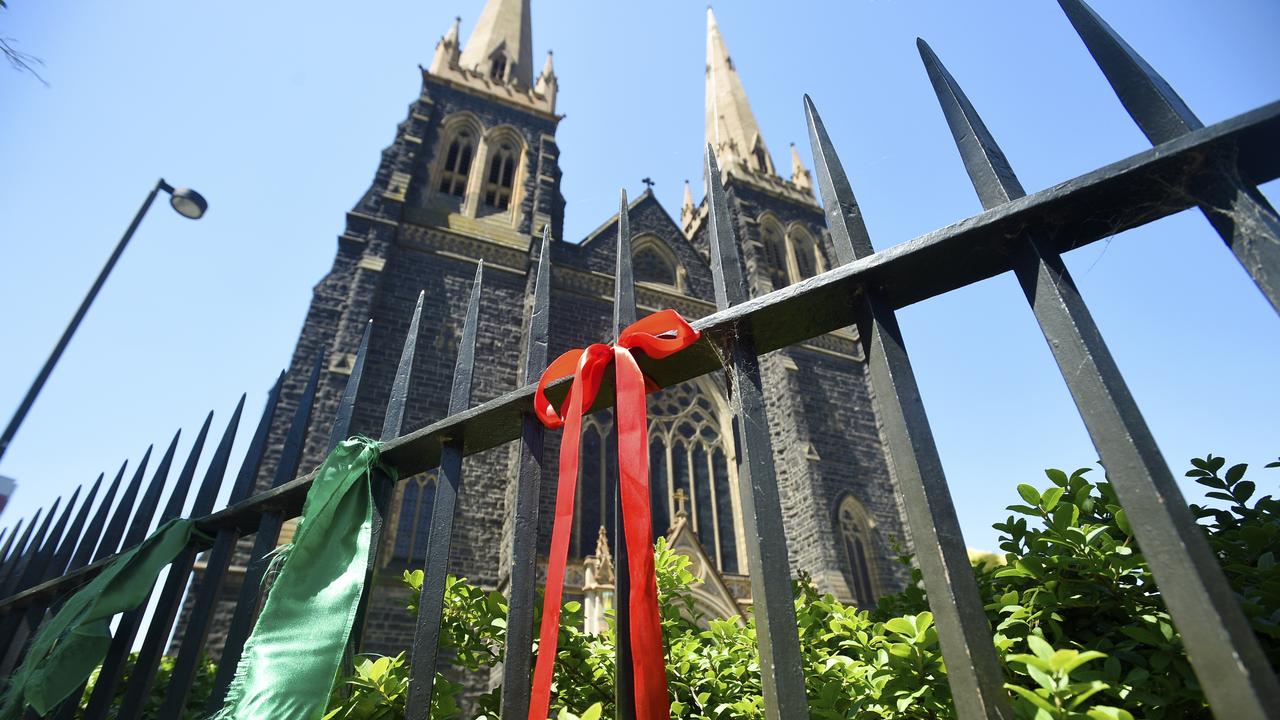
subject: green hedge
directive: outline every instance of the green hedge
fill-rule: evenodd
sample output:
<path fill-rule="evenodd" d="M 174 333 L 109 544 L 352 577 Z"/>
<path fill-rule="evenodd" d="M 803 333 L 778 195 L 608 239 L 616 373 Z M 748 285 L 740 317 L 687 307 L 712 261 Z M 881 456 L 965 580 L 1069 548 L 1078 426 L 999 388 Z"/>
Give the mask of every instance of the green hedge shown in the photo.
<path fill-rule="evenodd" d="M 998 525 L 1003 562 L 980 562 L 975 570 L 1017 715 L 1037 720 L 1146 718 L 1152 720 L 1210 717 L 1201 689 L 1110 483 L 1090 481 L 1088 469 L 1073 472 L 1045 471 L 1051 484 L 1043 489 L 1021 484 L 1009 518 Z M 857 610 L 819 592 L 806 577 L 795 583 L 796 609 L 812 718 L 946 719 L 954 716 L 937 634 L 915 569 L 906 591 L 884 597 L 874 611 Z M 688 560 L 658 543 L 657 569 L 674 717 L 708 720 L 763 717 L 754 624 L 699 617 L 693 600 Z M 1280 546 L 1280 502 L 1268 495 L 1254 500 L 1255 484 L 1244 478 L 1247 468 L 1212 456 L 1194 460 L 1187 475 L 1206 487 L 1214 506 L 1192 506 L 1274 667 L 1280 663 L 1280 573 L 1274 553 Z M 553 715 L 562 719 L 612 717 L 613 637 L 583 634 L 581 605 L 570 601 L 563 616 Z M 441 644 L 459 667 L 474 671 L 501 663 L 507 605 L 503 597 L 451 577 L 446 597 Z M 402 718 L 408 665 L 401 656 L 359 658 L 352 676 L 336 689 L 328 719 Z M 461 687 L 439 676 L 432 718 L 460 718 L 457 700 Z M 498 690 L 478 699 L 476 720 L 497 718 Z M 416 596 L 422 581 L 419 571 L 404 576 Z"/>

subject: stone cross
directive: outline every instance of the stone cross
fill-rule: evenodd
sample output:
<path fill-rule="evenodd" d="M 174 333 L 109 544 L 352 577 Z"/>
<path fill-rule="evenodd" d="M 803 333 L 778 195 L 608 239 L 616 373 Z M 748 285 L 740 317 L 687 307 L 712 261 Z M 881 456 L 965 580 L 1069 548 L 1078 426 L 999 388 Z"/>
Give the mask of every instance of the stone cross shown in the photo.
<path fill-rule="evenodd" d="M 656 183 L 649 177 L 642 178 L 642 184 L 646 185 L 647 189 L 651 190 Z"/>
<path fill-rule="evenodd" d="M 683 516 L 686 517 L 688 516 L 686 504 L 687 500 L 689 499 L 683 488 L 678 488 L 674 493 L 673 497 L 677 505 L 676 513 L 677 517 Z"/>

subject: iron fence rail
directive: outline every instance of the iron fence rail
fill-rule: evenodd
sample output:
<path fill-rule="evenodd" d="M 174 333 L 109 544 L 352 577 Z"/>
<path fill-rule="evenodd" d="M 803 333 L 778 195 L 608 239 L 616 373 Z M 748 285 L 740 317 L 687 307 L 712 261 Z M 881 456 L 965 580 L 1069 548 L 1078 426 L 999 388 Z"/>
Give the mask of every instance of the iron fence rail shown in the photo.
<path fill-rule="evenodd" d="M 1280 221 L 1256 185 L 1280 177 L 1280 103 L 1273 103 L 1205 128 L 1161 77 L 1088 7 L 1077 0 L 1059 1 L 1126 108 L 1156 147 L 1027 196 L 1002 150 L 950 72 L 922 40 L 919 44 L 925 68 L 985 212 L 879 252 L 874 251 L 854 193 L 816 108 L 806 95 L 804 105 L 834 260 L 832 270 L 755 298 L 749 297 L 719 169 L 709 147 L 706 157 L 708 228 L 716 312 L 693 323 L 703 333 L 699 344 L 660 363 L 640 356 L 641 367 L 662 388 L 716 371 L 726 372 L 737 436 L 746 549 L 752 582 L 766 714 L 771 720 L 808 716 L 783 525 L 758 361 L 759 355 L 854 325 L 866 352 L 869 380 L 939 634 L 958 717 L 968 720 L 1013 717 L 947 483 L 894 311 L 1011 270 L 1017 277 L 1134 528 L 1215 715 L 1241 720 L 1269 718 L 1280 705 L 1278 684 L 1062 260 L 1062 253 L 1194 206 L 1203 212 L 1273 306 L 1279 309 Z M 423 300 L 414 309 L 384 420 L 382 460 L 402 478 L 439 467 L 412 660 L 407 716 L 426 719 L 434 688 L 444 590 L 464 457 L 516 440 L 520 442 L 512 499 L 508 631 L 501 700 L 503 717 L 524 718 L 529 702 L 544 432 L 531 413 L 534 382 L 547 361 L 553 238 L 544 229 L 532 286 L 519 389 L 474 407 L 470 406 L 484 267 L 478 263 L 456 361 L 448 417 L 402 435 Z M 140 718 L 187 585 L 194 599 L 159 716 L 178 717 L 189 699 L 218 595 L 239 537 L 256 536 L 206 710 L 219 707 L 260 604 L 266 554 L 274 548 L 284 519 L 299 514 L 312 476 L 297 477 L 321 368 L 317 357 L 286 436 L 272 488 L 250 497 L 284 379 L 277 380 L 222 511 L 213 512 L 243 407 L 243 396 L 227 425 L 191 506 L 200 532 L 171 566 L 125 689 L 119 718 Z M 177 447 L 175 435 L 140 499 L 150 447 L 112 509 L 126 472 L 124 464 L 90 516 L 104 477 L 99 476 L 78 506 L 79 488 L 58 515 L 60 500 L 4 533 L 0 556 L 0 676 L 20 663 L 28 639 L 58 601 L 93 577 L 120 550 L 139 543 L 152 525 Z M 105 718 L 144 614 L 124 614 L 85 715 Z M 613 321 L 615 333 L 636 319 L 626 195 L 619 211 Z M 330 432 L 330 447 L 348 435 L 371 333 L 367 327 Z M 160 523 L 182 512 L 213 415 L 206 419 L 159 517 Z M 617 718 L 632 718 L 625 602 L 619 602 Z M 378 533 L 387 508 L 391 479 L 379 475 L 374 488 Z M 624 533 L 614 533 L 620 583 L 626 577 Z M 77 713 L 79 694 L 59 707 L 54 716 L 68 719 Z M 607 383 L 592 410 L 614 403 Z M 568 379 L 550 388 L 553 402 L 563 397 Z M 195 574 L 195 556 L 209 550 L 202 573 Z M 380 543 L 374 540 L 367 568 L 372 575 Z"/>

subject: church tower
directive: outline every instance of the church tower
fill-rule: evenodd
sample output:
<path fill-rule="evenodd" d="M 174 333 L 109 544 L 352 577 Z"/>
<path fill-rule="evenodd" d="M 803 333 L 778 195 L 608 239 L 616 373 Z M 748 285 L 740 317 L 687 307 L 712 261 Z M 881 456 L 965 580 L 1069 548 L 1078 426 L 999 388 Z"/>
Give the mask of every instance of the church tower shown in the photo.
<path fill-rule="evenodd" d="M 366 325 L 373 319 L 371 339 L 352 422 L 352 433 L 378 437 L 405 334 L 419 294 L 425 294 L 417 354 L 404 423 L 406 431 L 445 417 L 455 355 L 477 262 L 486 262 L 474 397 L 477 404 L 517 388 L 521 330 L 531 266 L 544 225 L 560 236 L 564 210 L 555 136 L 559 119 L 555 112 L 558 84 L 550 54 L 535 77 L 529 0 L 489 0 L 464 43 L 459 18 L 438 42 L 428 68 L 421 68 L 421 89 L 382 155 L 371 185 L 347 215 L 330 272 L 315 286 L 274 421 L 257 489 L 270 487 L 281 445 L 313 363 L 322 356 L 322 373 L 301 467 L 317 467 L 327 451 L 328 433 Z M 434 474 L 399 481 L 383 533 L 382 566 L 366 626 L 369 651 L 406 649 L 413 639 L 412 619 L 406 613 L 400 570 L 422 566 L 434 486 Z M 509 464 L 506 449 L 467 458 L 450 570 L 488 588 L 497 586 Z M 234 570 L 224 582 L 220 607 L 210 635 L 208 649 L 216 657 L 239 586 Z M 235 565 L 248 563 L 248 544 L 242 543 Z M 287 524 L 281 542 L 287 542 L 293 526 Z"/>
<path fill-rule="evenodd" d="M 880 595 L 899 588 L 903 578 L 890 546 L 894 538 L 906 544 L 906 535 L 872 406 L 862 347 L 851 328 L 762 356 L 761 367 L 792 568 L 810 574 L 822 590 L 866 607 Z M 815 200 L 811 178 L 793 144 L 790 149 L 790 178 L 778 173 L 712 9 L 707 10 L 705 141 L 717 157 L 750 291 L 754 297 L 800 282 L 828 269 L 833 253 L 822 210 Z M 705 201 L 696 209 L 688 197 L 682 215 L 683 230 L 704 253 L 708 245 Z"/>

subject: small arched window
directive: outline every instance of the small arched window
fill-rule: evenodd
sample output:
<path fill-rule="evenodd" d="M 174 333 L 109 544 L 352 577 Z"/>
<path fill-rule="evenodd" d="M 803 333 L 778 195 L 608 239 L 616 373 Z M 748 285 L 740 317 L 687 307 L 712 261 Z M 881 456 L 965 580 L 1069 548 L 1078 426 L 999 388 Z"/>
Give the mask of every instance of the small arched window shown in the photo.
<path fill-rule="evenodd" d="M 497 83 L 501 83 L 505 81 L 507 65 L 505 55 L 498 53 L 492 57 L 489 72 L 489 76 L 490 80 Z"/>
<path fill-rule="evenodd" d="M 678 286 L 678 273 L 675 264 L 651 241 L 639 244 L 633 255 L 633 267 L 634 279 L 639 282 L 648 282 L 662 284 L 674 287 Z"/>
<path fill-rule="evenodd" d="M 786 256 L 786 244 L 780 227 L 773 221 L 767 221 L 761 224 L 761 238 L 763 246 L 767 273 L 774 289 L 784 287 L 790 284 L 787 267 Z"/>
<path fill-rule="evenodd" d="M 871 524 L 868 514 L 854 496 L 846 495 L 837 507 L 836 518 L 836 527 L 838 538 L 845 554 L 847 578 L 857 606 L 864 607 L 873 607 L 877 599 L 873 590 Z"/>
<path fill-rule="evenodd" d="M 819 273 L 821 269 L 820 258 L 817 245 L 805 230 L 797 228 L 791 233 L 791 246 L 794 253 L 799 279 L 807 279 Z"/>
<path fill-rule="evenodd" d="M 766 153 L 762 145 L 757 144 L 754 149 L 753 153 L 758 171 L 763 172 L 768 172 Z"/>
<path fill-rule="evenodd" d="M 394 560 L 407 562 L 411 567 L 419 566 L 424 562 L 434 504 L 437 476 L 434 470 L 416 477 L 407 479 L 401 483 L 403 493 L 394 535 L 392 556 Z"/>
<path fill-rule="evenodd" d="M 470 129 L 460 130 L 449 144 L 440 178 L 439 192 L 461 199 L 465 194 L 475 148 L 475 139 Z"/>
<path fill-rule="evenodd" d="M 485 187 L 484 198 L 485 204 L 491 208 L 501 211 L 507 211 L 511 205 L 516 163 L 517 152 L 515 147 L 510 141 L 501 141 L 490 157 Z"/>

